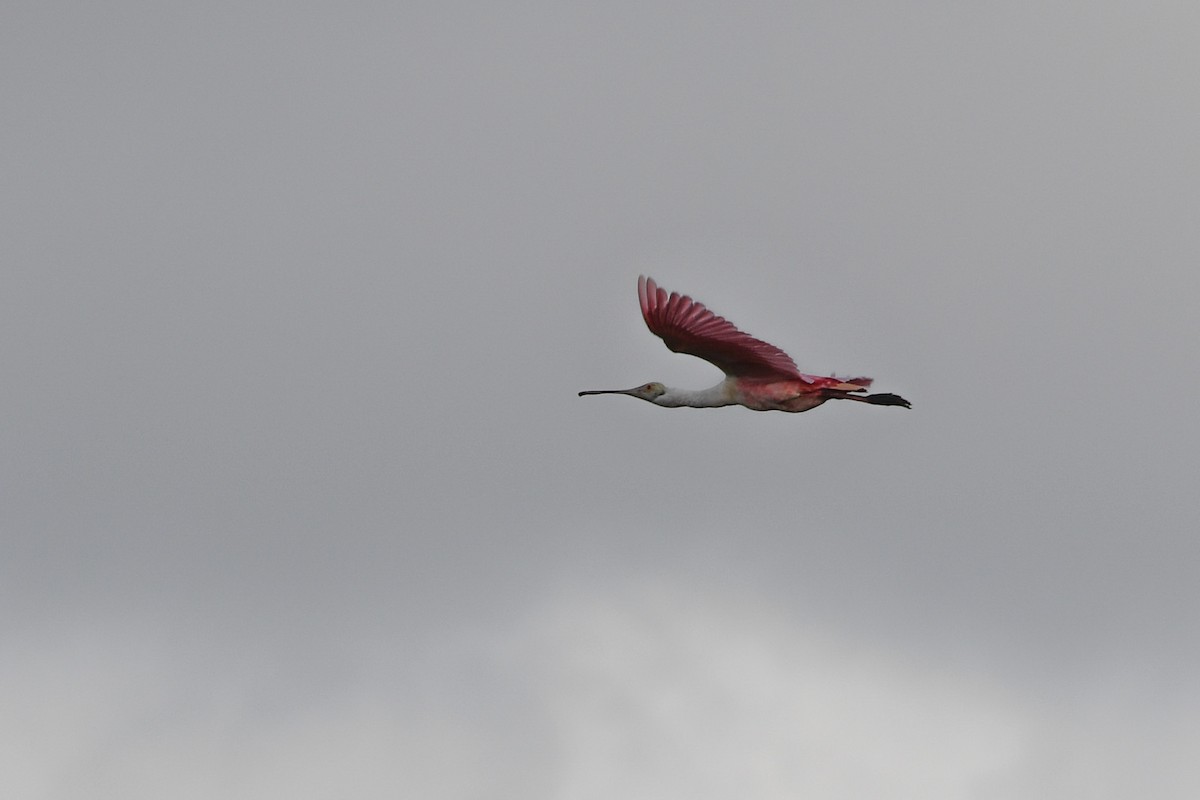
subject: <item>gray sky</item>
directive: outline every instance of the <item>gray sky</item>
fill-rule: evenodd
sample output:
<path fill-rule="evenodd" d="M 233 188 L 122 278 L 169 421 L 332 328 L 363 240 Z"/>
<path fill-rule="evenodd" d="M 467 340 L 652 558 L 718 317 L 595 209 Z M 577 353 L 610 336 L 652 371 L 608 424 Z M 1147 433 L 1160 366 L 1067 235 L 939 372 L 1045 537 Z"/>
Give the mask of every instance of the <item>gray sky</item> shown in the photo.
<path fill-rule="evenodd" d="M 116 4 L 10 3 L 0 35 L 3 147 L 0 435 L 0 795 L 30 798 L 763 798 L 1195 798 L 1200 791 L 1199 427 L 1196 420 L 1200 239 L 1200 15 L 1194 3 L 650 4 L 259 3 Z M 636 304 L 637 274 L 649 274 L 789 352 L 806 371 L 868 376 L 914 402 L 912 411 L 835 403 L 803 415 L 661 409 L 625 398 L 576 398 L 576 391 L 658 381 L 699 389 L 719 377 L 707 363 L 669 353 L 643 326 Z"/>

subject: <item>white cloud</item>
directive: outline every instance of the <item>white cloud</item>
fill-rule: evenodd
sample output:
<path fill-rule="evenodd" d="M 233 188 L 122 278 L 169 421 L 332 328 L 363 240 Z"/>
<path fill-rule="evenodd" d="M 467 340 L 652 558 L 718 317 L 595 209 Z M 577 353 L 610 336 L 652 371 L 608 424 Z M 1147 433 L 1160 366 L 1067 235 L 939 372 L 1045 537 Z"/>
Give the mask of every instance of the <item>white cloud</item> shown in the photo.
<path fill-rule="evenodd" d="M 543 686 L 545 706 L 561 742 L 557 797 L 585 800 L 591 798 L 846 797 L 933 798 L 970 796 L 1020 760 L 1025 730 L 1018 711 L 1003 694 L 966 676 L 947 674 L 798 627 L 761 604 L 732 602 L 658 584 L 624 587 L 617 593 L 569 598 L 531 620 L 525 633 L 510 644 L 510 660 Z"/>
<path fill-rule="evenodd" d="M 0 662 L 0 745 L 9 756 L 0 794 L 31 798 L 304 798 L 360 797 L 599 799 L 812 798 L 1061 798 L 1192 797 L 1200 783 L 1195 696 L 1179 696 L 1173 708 L 1148 695 L 1140 673 L 1100 681 L 1070 697 L 1050 697 L 1037 690 L 849 638 L 754 597 L 658 578 L 550 593 L 498 627 L 449 627 L 422 648 L 404 639 L 353 637 L 330 659 L 334 669 L 309 671 L 290 653 L 244 653 L 233 640 L 200 642 L 207 656 L 116 625 L 22 637 Z"/>

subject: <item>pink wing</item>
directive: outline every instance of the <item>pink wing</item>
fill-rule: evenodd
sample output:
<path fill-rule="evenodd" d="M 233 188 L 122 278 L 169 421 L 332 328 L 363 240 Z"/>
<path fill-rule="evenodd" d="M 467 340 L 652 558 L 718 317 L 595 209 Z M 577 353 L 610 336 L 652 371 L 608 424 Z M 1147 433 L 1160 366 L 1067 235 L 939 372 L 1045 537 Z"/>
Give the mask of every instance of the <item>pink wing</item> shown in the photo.
<path fill-rule="evenodd" d="M 712 363 L 728 375 L 748 378 L 805 380 L 811 382 L 812 376 L 802 375 L 791 358 L 780 349 L 740 331 L 731 323 L 687 296 L 667 292 L 657 286 L 656 281 L 643 277 L 639 278 L 639 299 L 644 320 L 651 331 L 662 339 L 670 350 L 696 356 Z"/>

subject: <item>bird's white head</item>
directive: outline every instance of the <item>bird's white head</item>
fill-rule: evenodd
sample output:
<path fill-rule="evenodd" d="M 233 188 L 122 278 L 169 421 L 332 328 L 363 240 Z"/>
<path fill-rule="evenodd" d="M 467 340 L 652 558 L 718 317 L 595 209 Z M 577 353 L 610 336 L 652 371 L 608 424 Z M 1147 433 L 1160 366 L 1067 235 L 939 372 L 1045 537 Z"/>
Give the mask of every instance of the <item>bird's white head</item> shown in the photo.
<path fill-rule="evenodd" d="M 657 382 L 650 382 L 634 388 L 622 390 L 591 390 L 579 392 L 579 396 L 602 394 L 621 394 L 636 397 L 657 404 L 660 398 L 667 392 L 667 388 L 664 384 Z"/>

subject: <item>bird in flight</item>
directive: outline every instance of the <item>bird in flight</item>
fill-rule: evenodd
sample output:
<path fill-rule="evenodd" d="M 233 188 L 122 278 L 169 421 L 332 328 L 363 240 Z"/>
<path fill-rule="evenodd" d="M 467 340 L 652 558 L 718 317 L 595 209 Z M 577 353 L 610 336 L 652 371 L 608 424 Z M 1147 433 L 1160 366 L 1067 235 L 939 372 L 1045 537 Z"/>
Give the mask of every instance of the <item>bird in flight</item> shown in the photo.
<path fill-rule="evenodd" d="M 877 405 L 911 407 L 907 400 L 893 393 L 865 394 L 873 380 L 865 377 L 847 378 L 825 377 L 801 373 L 791 357 L 777 347 L 748 335 L 688 296 L 670 293 L 658 286 L 654 280 L 641 276 L 637 282 L 642 315 L 650 331 L 662 339 L 670 350 L 699 357 L 721 369 L 726 377 L 722 382 L 708 389 L 694 390 L 671 388 L 655 381 L 627 390 L 593 390 L 579 392 L 579 396 L 599 394 L 625 394 L 666 407 L 694 407 L 699 408 L 741 405 L 752 410 L 807 411 L 831 399 L 848 400 Z"/>

